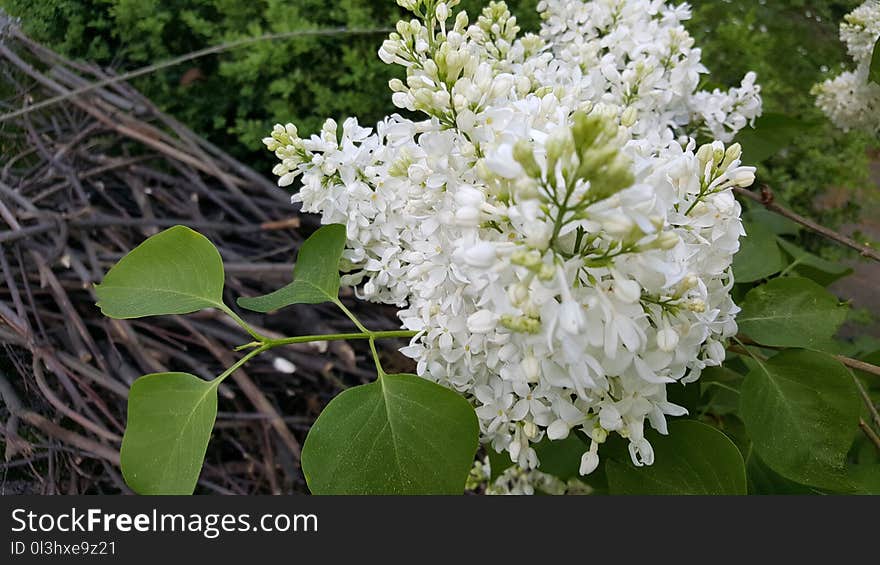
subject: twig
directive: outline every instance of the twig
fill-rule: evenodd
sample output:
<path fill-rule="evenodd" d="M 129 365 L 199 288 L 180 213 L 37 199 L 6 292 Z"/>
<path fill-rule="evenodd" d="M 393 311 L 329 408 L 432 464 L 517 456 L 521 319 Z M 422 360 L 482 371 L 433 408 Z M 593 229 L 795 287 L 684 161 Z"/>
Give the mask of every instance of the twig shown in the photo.
<path fill-rule="evenodd" d="M 863 418 L 859 418 L 859 426 L 862 431 L 880 452 L 880 436 L 867 424 Z"/>
<path fill-rule="evenodd" d="M 876 376 L 880 376 L 880 367 L 862 361 L 838 355 L 833 356 L 839 361 L 848 367 L 862 371 Z"/>
<path fill-rule="evenodd" d="M 113 449 L 79 434 L 66 429 L 31 411 L 23 411 L 18 416 L 24 421 L 45 433 L 65 443 L 79 448 L 92 454 L 97 457 L 105 459 L 118 466 L 119 466 L 119 452 Z"/>
<path fill-rule="evenodd" d="M 876 376 L 880 376 L 880 367 L 874 365 L 866 362 L 840 355 L 830 354 L 837 360 L 846 366 L 850 368 L 856 369 Z M 778 346 L 769 346 L 761 344 L 745 336 L 737 336 L 737 340 L 746 345 L 767 349 L 776 350 L 790 349 L 789 348 Z M 727 348 L 733 352 L 736 346 L 731 346 Z M 734 352 L 741 353 L 739 350 Z"/>
<path fill-rule="evenodd" d="M 768 210 L 778 214 L 795 222 L 827 238 L 858 251 L 863 256 L 880 262 L 880 252 L 856 241 L 851 238 L 829 228 L 823 226 L 782 206 L 775 202 L 773 191 L 768 186 L 763 185 L 759 194 L 743 188 L 735 187 L 734 190 L 736 194 L 752 200 L 762 205 Z"/>
<path fill-rule="evenodd" d="M 857 377 L 853 374 L 853 379 L 866 406 L 870 413 L 874 424 L 880 428 L 880 414 L 877 409 L 865 388 Z"/>

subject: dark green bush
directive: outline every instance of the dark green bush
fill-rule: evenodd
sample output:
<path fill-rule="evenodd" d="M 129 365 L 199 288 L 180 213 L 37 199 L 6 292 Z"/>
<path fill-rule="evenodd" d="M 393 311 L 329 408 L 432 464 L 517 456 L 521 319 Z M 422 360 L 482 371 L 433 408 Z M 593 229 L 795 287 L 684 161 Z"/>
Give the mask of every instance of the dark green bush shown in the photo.
<path fill-rule="evenodd" d="M 375 122 L 392 110 L 386 84 L 398 70 L 379 61 L 376 53 L 386 33 L 362 36 L 305 37 L 263 42 L 164 70 L 137 80 L 134 84 L 166 110 L 235 155 L 267 165 L 269 161 L 259 141 L 276 121 L 293 121 L 305 132 L 317 131 L 326 117 L 359 116 L 365 124 Z M 393 0 L 295 0 L 263 0 L 248 2 L 234 0 L 87 0 L 0 0 L 0 6 L 22 19 L 25 32 L 65 54 L 128 70 L 212 45 L 272 32 L 338 27 L 374 29 L 392 27 L 404 13 Z M 521 0 L 510 3 L 525 16 L 524 26 L 537 29 L 536 0 Z M 473 14 L 482 4 L 482 0 L 467 0 L 462 4 Z"/>

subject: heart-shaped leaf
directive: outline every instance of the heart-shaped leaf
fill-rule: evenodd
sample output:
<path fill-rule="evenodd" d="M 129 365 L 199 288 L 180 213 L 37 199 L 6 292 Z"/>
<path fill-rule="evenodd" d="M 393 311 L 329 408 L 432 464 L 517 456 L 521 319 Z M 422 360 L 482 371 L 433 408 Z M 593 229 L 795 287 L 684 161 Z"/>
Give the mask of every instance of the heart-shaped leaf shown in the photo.
<path fill-rule="evenodd" d="M 837 299 L 820 285 L 808 279 L 797 277 L 783 277 L 771 281 L 748 292 L 737 320 L 740 331 L 762 345 L 778 347 L 816 347 L 825 345 L 837 331 L 846 318 L 846 307 L 840 305 Z"/>
<path fill-rule="evenodd" d="M 787 479 L 811 486 L 834 489 L 849 488 L 844 469 L 846 456 L 858 427 L 860 400 L 850 372 L 834 358 L 824 353 L 804 350 L 786 350 L 765 361 L 755 361 L 741 388 L 740 413 L 755 450 L 769 467 Z"/>
<path fill-rule="evenodd" d="M 339 263 L 346 241 L 346 228 L 340 224 L 331 224 L 322 227 L 312 234 L 301 246 L 294 269 L 293 282 L 280 289 L 263 296 L 237 299 L 240 307 L 259 312 L 267 312 L 279 309 L 292 304 L 316 304 L 337 301 L 340 286 Z"/>
<path fill-rule="evenodd" d="M 311 428 L 302 450 L 302 467 L 310 490 L 315 494 L 461 494 L 474 459 L 478 443 L 479 428 L 475 412 L 468 402 L 454 391 L 413 375 L 382 375 L 376 382 L 348 389 L 331 401 Z"/>
<path fill-rule="evenodd" d="M 136 492 L 142 494 L 192 494 L 200 473 L 217 412 L 217 386 L 186 373 L 158 373 L 144 376 L 135 381 L 129 393 L 127 424 L 120 453 L 122 470 L 126 483 Z"/>
<path fill-rule="evenodd" d="M 223 308 L 222 299 L 224 276 L 222 260 L 218 251 L 208 239 L 196 232 L 183 226 L 175 226 L 149 238 L 121 259 L 106 275 L 103 282 L 95 287 L 98 303 L 104 315 L 112 318 L 125 319 L 168 314 L 184 314 L 210 307 Z"/>
<path fill-rule="evenodd" d="M 611 494 L 664 495 L 682 494 L 697 495 L 730 495 L 747 494 L 745 466 L 741 455 L 735 444 L 720 431 L 708 425 L 692 420 L 680 420 L 668 424 L 669 436 L 663 436 L 653 431 L 647 434 L 655 453 L 655 460 L 652 466 L 635 467 L 630 460 L 607 458 L 605 467 Z"/>

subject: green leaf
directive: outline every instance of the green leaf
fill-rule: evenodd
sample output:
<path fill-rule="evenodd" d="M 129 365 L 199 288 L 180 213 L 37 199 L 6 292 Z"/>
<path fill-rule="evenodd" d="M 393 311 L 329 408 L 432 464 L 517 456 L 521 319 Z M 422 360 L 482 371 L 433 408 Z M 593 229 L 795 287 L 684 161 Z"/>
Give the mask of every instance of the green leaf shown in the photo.
<path fill-rule="evenodd" d="M 777 238 L 777 243 L 792 259 L 791 269 L 798 274 L 814 281 L 823 286 L 828 286 L 834 282 L 852 273 L 853 269 L 841 264 L 828 261 L 796 246 L 781 238 Z"/>
<path fill-rule="evenodd" d="M 315 494 L 462 494 L 478 444 L 479 427 L 475 412 L 465 399 L 451 390 L 414 375 L 382 375 L 376 382 L 348 389 L 331 401 L 311 428 L 302 450 L 302 467 L 309 489 Z"/>
<path fill-rule="evenodd" d="M 746 465 L 749 489 L 749 494 L 758 495 L 810 495 L 820 493 L 815 488 L 799 484 L 780 475 L 766 465 L 757 454 L 752 453 L 748 460 Z"/>
<path fill-rule="evenodd" d="M 292 304 L 316 304 L 337 301 L 340 286 L 339 263 L 346 241 L 346 227 L 340 224 L 331 224 L 322 227 L 312 234 L 301 246 L 294 269 L 294 281 L 286 286 L 264 296 L 238 299 L 238 303 L 241 307 L 258 312 L 267 312 L 279 309 Z"/>
<path fill-rule="evenodd" d="M 880 85 L 880 39 L 875 44 L 872 55 L 871 64 L 870 64 L 868 80 L 876 84 Z"/>
<path fill-rule="evenodd" d="M 847 470 L 847 474 L 854 487 L 852 492 L 859 494 L 880 495 L 880 464 L 868 464 L 864 465 L 856 465 L 850 466 Z"/>
<path fill-rule="evenodd" d="M 126 482 L 135 492 L 142 494 L 192 494 L 200 473 L 217 412 L 217 386 L 187 373 L 159 373 L 143 376 L 135 381 L 129 393 L 127 423 L 120 454 L 122 472 Z"/>
<path fill-rule="evenodd" d="M 837 489 L 847 482 L 844 476 L 845 459 L 858 426 L 860 400 L 850 372 L 833 357 L 823 353 L 804 350 L 786 350 L 765 361 L 756 361 L 756 366 L 746 377 L 741 389 L 740 413 L 755 450 L 769 467 L 787 479 L 815 487 Z"/>
<path fill-rule="evenodd" d="M 756 120 L 754 129 L 743 129 L 736 139 L 743 145 L 743 163 L 758 163 L 774 156 L 782 150 L 791 145 L 799 136 L 815 124 L 800 117 L 796 118 L 779 113 L 766 112 Z"/>
<path fill-rule="evenodd" d="M 735 281 L 739 283 L 754 282 L 771 276 L 781 271 L 786 265 L 783 254 L 776 242 L 776 235 L 762 224 L 754 223 L 746 226 L 746 236 L 742 238 L 740 250 L 734 257 L 733 268 Z"/>
<path fill-rule="evenodd" d="M 737 412 L 739 407 L 739 389 L 743 380 L 742 375 L 726 367 L 719 366 L 705 368 L 700 376 L 699 385 L 701 393 L 702 404 L 699 410 L 692 412 L 706 413 L 721 416 Z M 692 386 L 687 388 L 697 388 Z"/>
<path fill-rule="evenodd" d="M 727 436 L 713 427 L 691 420 L 682 420 L 669 423 L 669 436 L 662 436 L 654 432 L 648 434 L 655 453 L 655 460 L 652 466 L 635 467 L 631 461 L 609 458 L 605 466 L 611 494 L 664 495 L 698 494 L 727 495 L 746 494 L 746 479 L 745 466 L 740 452 Z"/>
<path fill-rule="evenodd" d="M 839 304 L 838 300 L 820 285 L 808 279 L 797 277 L 786 277 L 773 280 L 750 291 L 747 295 L 737 319 L 739 330 L 760 344 L 778 347 L 816 347 L 828 342 L 845 320 L 847 307 Z"/>
<path fill-rule="evenodd" d="M 485 447 L 490 466 L 490 483 L 492 483 L 508 469 L 514 465 L 509 454 L 506 450 L 499 453 L 490 445 Z"/>
<path fill-rule="evenodd" d="M 582 456 L 589 448 L 587 442 L 577 433 L 573 431 L 565 439 L 557 440 L 551 440 L 545 437 L 541 442 L 534 446 L 540 462 L 538 470 L 556 477 L 566 482 L 572 479 L 580 478 L 579 468 Z"/>
<path fill-rule="evenodd" d="M 800 233 L 801 229 L 800 225 L 785 217 L 770 211 L 762 206 L 760 207 L 755 207 L 743 214 L 743 219 L 747 225 L 760 224 L 774 233 L 778 235 L 787 235 L 796 236 Z"/>
<path fill-rule="evenodd" d="M 222 298 L 224 275 L 222 260 L 217 250 L 209 240 L 200 234 L 183 226 L 175 226 L 149 238 L 121 259 L 106 275 L 103 282 L 95 287 L 98 303 L 104 315 L 112 318 L 125 319 L 157 315 L 190 313 L 209 307 L 223 307 Z"/>

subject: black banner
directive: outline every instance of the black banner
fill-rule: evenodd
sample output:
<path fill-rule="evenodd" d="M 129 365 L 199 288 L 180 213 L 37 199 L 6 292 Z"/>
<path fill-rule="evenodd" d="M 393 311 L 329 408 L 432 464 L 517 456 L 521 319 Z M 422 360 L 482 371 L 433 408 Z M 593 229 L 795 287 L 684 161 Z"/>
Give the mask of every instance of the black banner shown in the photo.
<path fill-rule="evenodd" d="M 845 535 L 849 547 L 874 539 L 874 521 L 858 518 L 877 510 L 874 498 L 810 498 L 440 497 L 69 497 L 0 496 L 0 563 L 135 563 L 169 559 L 169 563 L 273 563 L 350 558 L 371 563 L 378 560 L 412 562 L 457 559 L 469 564 L 480 558 L 494 564 L 502 558 L 588 562 L 601 555 L 616 560 L 726 560 L 738 555 L 745 559 L 755 559 L 754 547 L 784 549 L 789 557 L 802 552 L 816 558 L 827 548 L 830 556 Z"/>

